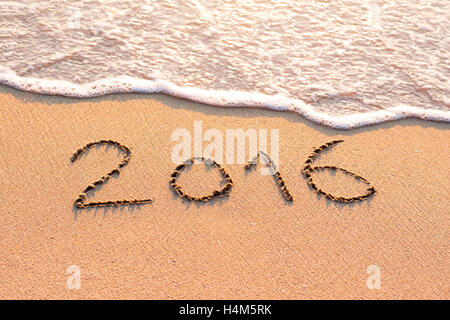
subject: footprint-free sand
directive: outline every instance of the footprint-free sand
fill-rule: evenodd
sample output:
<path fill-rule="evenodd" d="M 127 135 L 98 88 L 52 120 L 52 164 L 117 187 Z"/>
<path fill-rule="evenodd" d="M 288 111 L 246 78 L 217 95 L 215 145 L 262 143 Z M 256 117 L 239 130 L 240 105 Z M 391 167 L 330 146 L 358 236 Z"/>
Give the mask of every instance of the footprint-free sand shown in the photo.
<path fill-rule="evenodd" d="M 318 126 L 296 114 L 259 109 L 222 108 L 203 105 L 162 95 L 123 94 L 83 100 L 33 94 L 0 86 L 0 299 L 70 298 L 227 299 L 396 299 L 427 298 L 448 299 L 450 295 L 449 250 L 450 124 L 409 119 L 345 131 Z M 222 164 L 234 181 L 230 196 L 200 205 L 180 200 L 169 188 L 170 176 L 176 166 L 171 159 L 173 130 L 184 128 L 193 133 L 193 122 L 202 120 L 203 131 L 213 127 L 224 133 L 226 129 L 279 129 L 279 170 L 294 200 L 291 204 L 286 202 L 271 177 L 254 172 L 246 174 L 242 164 Z M 317 160 L 317 164 L 342 167 L 367 179 L 378 191 L 368 200 L 346 204 L 337 203 L 319 196 L 308 187 L 301 171 L 304 162 L 315 147 L 335 139 L 345 140 Z M 73 164 L 69 159 L 78 148 L 101 139 L 113 139 L 131 148 L 132 156 L 129 164 L 100 188 L 90 200 L 154 199 L 153 204 L 76 210 L 72 204 L 82 189 L 118 165 L 123 156 L 113 147 L 94 148 Z M 202 195 L 218 188 L 219 175 L 214 170 L 205 171 L 202 166 L 195 166 L 177 180 L 186 192 Z M 315 175 L 315 182 L 323 189 L 336 195 L 351 196 L 364 193 L 365 187 L 343 173 Z M 81 289 L 67 289 L 67 267 L 78 266 L 81 273 Z M 380 272 L 380 289 L 369 289 L 367 267 L 376 265 Z"/>

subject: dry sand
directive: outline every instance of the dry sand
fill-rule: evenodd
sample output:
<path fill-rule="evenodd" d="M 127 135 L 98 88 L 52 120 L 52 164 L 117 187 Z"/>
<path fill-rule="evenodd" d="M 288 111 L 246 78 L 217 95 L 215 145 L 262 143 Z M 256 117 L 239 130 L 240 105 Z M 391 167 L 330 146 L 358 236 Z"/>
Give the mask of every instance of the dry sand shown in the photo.
<path fill-rule="evenodd" d="M 395 298 L 450 298 L 449 275 L 449 204 L 450 124 L 405 120 L 348 131 L 334 130 L 318 126 L 293 113 L 284 113 L 259 109 L 232 109 L 212 107 L 160 95 L 117 95 L 87 100 L 41 96 L 0 86 L 0 184 L 0 298 L 67 298 L 236 299 Z M 174 196 L 168 186 L 169 177 L 175 166 L 170 156 L 174 144 L 170 139 L 173 130 L 184 127 L 192 132 L 194 120 L 203 120 L 203 129 L 252 128 L 280 128 L 280 170 L 294 198 L 292 206 L 284 202 L 271 177 L 253 173 L 246 176 L 242 165 L 223 165 L 235 181 L 230 198 L 204 205 L 188 204 Z M 376 187 L 377 193 L 369 200 L 354 204 L 338 204 L 319 197 L 308 188 L 299 168 L 314 147 L 337 138 L 342 138 L 346 141 L 322 156 L 319 163 L 336 165 L 362 175 Z M 92 199 L 101 200 L 155 198 L 153 205 L 77 211 L 73 209 L 73 201 L 85 186 L 117 165 L 121 158 L 114 148 L 93 149 L 80 160 L 71 165 L 70 157 L 77 148 L 100 139 L 113 139 L 132 147 L 133 157 L 120 176 L 107 183 Z M 193 193 L 209 192 L 218 182 L 214 173 L 195 169 L 180 178 L 186 190 Z M 324 189 L 343 195 L 363 190 L 351 179 L 339 174 L 334 177 L 324 173 L 316 180 Z M 81 269 L 81 290 L 68 290 L 66 268 L 75 264 Z M 375 264 L 381 269 L 381 289 L 368 289 L 366 268 Z"/>

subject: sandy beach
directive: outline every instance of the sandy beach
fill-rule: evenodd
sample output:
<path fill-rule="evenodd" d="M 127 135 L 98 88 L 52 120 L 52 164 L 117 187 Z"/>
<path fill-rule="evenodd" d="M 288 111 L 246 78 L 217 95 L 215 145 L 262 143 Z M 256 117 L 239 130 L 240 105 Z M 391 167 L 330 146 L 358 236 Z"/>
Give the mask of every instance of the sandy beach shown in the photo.
<path fill-rule="evenodd" d="M 450 124 L 410 119 L 344 131 L 321 127 L 293 113 L 266 110 L 213 107 L 162 95 L 123 94 L 90 99 L 75 99 L 32 94 L 0 86 L 0 184 L 0 264 L 0 299 L 68 299 L 90 298 L 199 299 L 444 299 L 450 298 L 449 247 L 449 202 Z M 204 130 L 215 128 L 222 132 L 229 128 L 279 129 L 280 172 L 294 198 L 292 205 L 285 202 L 271 177 L 245 173 L 242 165 L 223 165 L 234 180 L 230 197 L 200 205 L 180 200 L 169 188 L 170 176 L 176 165 L 171 161 L 171 133 L 182 127 L 192 132 L 194 121 L 202 121 Z M 308 187 L 301 173 L 303 163 L 314 148 L 333 139 L 344 139 L 342 143 L 323 155 L 316 163 L 341 167 L 363 176 L 377 189 L 376 194 L 368 200 L 347 204 L 336 203 L 319 196 Z M 114 177 L 95 194 L 94 200 L 154 198 L 153 204 L 115 208 L 74 209 L 73 202 L 82 189 L 117 165 L 121 157 L 115 148 L 98 147 L 73 164 L 69 159 L 79 147 L 101 139 L 113 139 L 131 147 L 133 157 L 118 177 Z M 186 191 L 199 194 L 207 193 L 217 187 L 217 174 L 196 168 L 179 178 Z M 339 196 L 359 194 L 365 189 L 343 174 L 330 175 L 326 173 L 316 177 L 317 184 Z M 81 273 L 81 289 L 67 289 L 67 267 L 77 265 Z M 376 265 L 380 270 L 381 284 L 379 289 L 369 289 L 367 267 Z"/>

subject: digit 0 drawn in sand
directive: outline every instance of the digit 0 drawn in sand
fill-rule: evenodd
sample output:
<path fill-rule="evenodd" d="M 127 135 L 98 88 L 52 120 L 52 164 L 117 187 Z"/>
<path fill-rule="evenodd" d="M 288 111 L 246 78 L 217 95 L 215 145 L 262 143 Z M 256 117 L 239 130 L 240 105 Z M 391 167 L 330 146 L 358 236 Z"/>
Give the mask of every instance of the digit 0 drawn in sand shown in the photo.
<path fill-rule="evenodd" d="M 83 147 L 77 150 L 70 159 L 72 163 L 81 157 L 86 151 L 94 146 L 102 144 L 115 146 L 125 153 L 123 160 L 117 167 L 96 181 L 89 185 L 79 194 L 78 198 L 74 201 L 74 206 L 80 209 L 83 209 L 91 207 L 102 207 L 128 205 L 152 203 L 153 199 L 146 199 L 140 200 L 136 199 L 130 200 L 103 201 L 97 202 L 93 202 L 85 203 L 87 196 L 87 192 L 91 190 L 95 190 L 99 186 L 100 186 L 106 182 L 110 179 L 112 175 L 116 174 L 120 174 L 120 170 L 127 165 L 130 160 L 131 156 L 131 150 L 126 146 L 116 141 L 112 140 L 100 140 L 96 142 L 89 143 Z"/>
<path fill-rule="evenodd" d="M 284 180 L 281 175 L 279 171 L 278 170 L 272 175 L 276 183 L 282 192 L 283 196 L 286 201 L 293 202 L 293 197 L 289 191 L 286 185 Z M 245 166 L 244 168 L 245 170 L 249 170 L 256 167 L 260 158 L 260 155 L 262 155 L 266 158 L 267 164 L 269 167 L 270 165 L 272 171 L 274 171 L 275 167 L 273 162 L 270 156 L 267 154 L 261 151 L 259 151 L 256 157 L 248 162 Z"/>
<path fill-rule="evenodd" d="M 311 164 L 319 154 L 319 153 L 328 148 L 339 143 L 343 142 L 343 140 L 333 140 L 322 145 L 314 150 L 310 155 L 305 162 L 305 165 L 302 171 L 302 173 L 306 179 L 309 186 L 316 192 L 322 195 L 331 200 L 339 202 L 352 202 L 361 201 L 366 199 L 373 195 L 376 191 L 374 187 L 372 187 L 369 181 L 362 177 L 345 169 L 334 166 L 316 166 L 312 167 Z M 320 171 L 325 171 L 323 170 L 341 171 L 346 174 L 351 176 L 367 185 L 367 192 L 363 195 L 352 197 L 338 197 L 326 192 L 321 189 L 317 187 L 312 178 L 312 173 Z"/>
<path fill-rule="evenodd" d="M 171 175 L 170 185 L 175 193 L 181 198 L 184 198 L 190 201 L 203 202 L 207 202 L 215 198 L 218 198 L 228 196 L 233 186 L 233 182 L 230 176 L 225 169 L 221 167 L 218 163 L 211 159 L 199 158 L 194 157 L 177 166 L 174 171 Z M 187 167 L 193 163 L 195 159 L 201 160 L 206 163 L 212 164 L 220 173 L 226 182 L 222 189 L 213 191 L 211 194 L 203 196 L 192 196 L 184 192 L 181 186 L 177 184 L 177 180 L 179 176 Z"/>

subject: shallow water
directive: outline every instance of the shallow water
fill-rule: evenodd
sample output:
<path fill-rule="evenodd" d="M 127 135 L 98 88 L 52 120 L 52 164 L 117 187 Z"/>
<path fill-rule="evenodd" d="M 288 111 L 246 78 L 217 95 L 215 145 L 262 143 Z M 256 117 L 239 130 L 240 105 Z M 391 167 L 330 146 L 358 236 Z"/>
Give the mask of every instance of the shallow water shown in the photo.
<path fill-rule="evenodd" d="M 338 128 L 348 128 L 407 117 L 444 121 L 450 121 L 450 2 L 446 0 L 332 1 L 236 1 L 176 0 L 160 1 L 128 0 L 106 1 L 98 0 L 72 1 L 48 0 L 0 1 L 0 82 L 21 89 L 41 93 L 86 97 L 118 92 L 161 92 L 215 105 L 230 106 L 256 106 L 295 111 L 316 122 Z"/>

